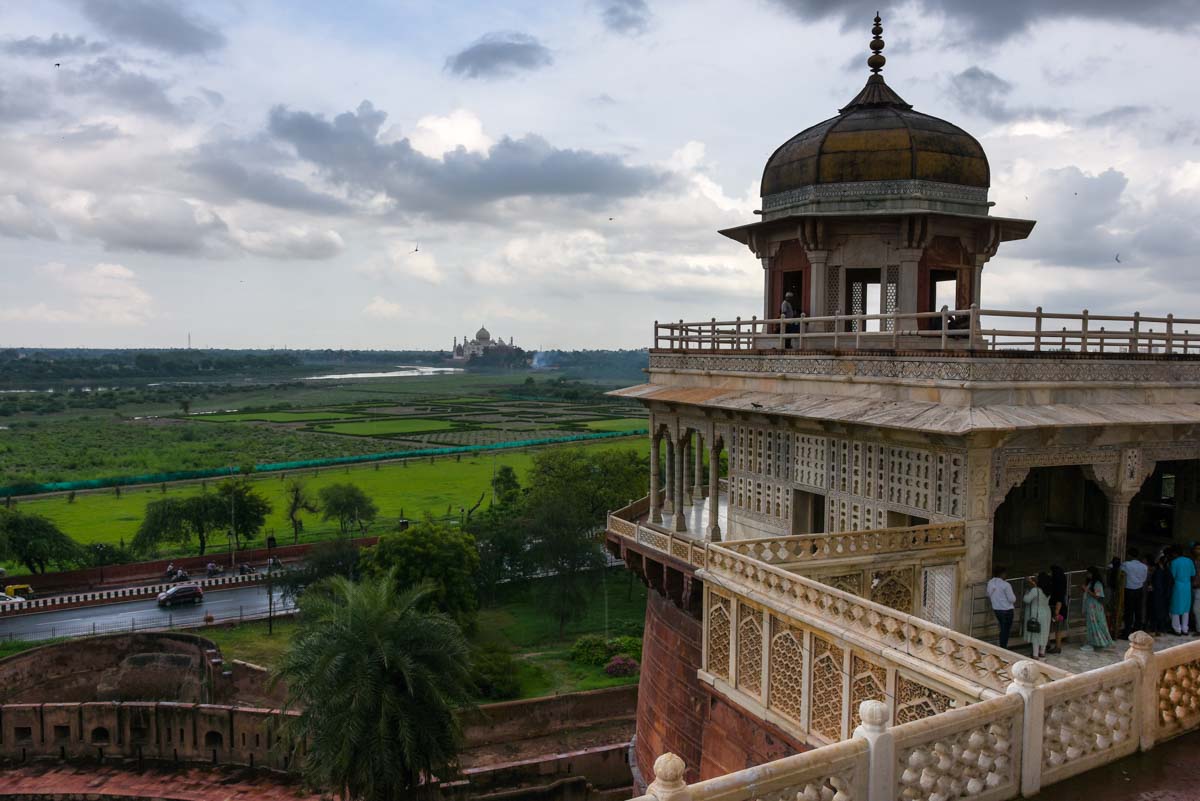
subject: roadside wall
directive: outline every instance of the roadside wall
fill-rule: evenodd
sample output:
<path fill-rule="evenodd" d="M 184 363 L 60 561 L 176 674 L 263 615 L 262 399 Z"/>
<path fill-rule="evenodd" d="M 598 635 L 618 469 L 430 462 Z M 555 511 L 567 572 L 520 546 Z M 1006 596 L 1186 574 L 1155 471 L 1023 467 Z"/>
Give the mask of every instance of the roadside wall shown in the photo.
<path fill-rule="evenodd" d="M 488 704 L 460 716 L 467 748 L 550 735 L 565 729 L 580 728 L 599 722 L 634 718 L 637 706 L 637 684 L 612 688 L 567 694 L 552 697 Z"/>

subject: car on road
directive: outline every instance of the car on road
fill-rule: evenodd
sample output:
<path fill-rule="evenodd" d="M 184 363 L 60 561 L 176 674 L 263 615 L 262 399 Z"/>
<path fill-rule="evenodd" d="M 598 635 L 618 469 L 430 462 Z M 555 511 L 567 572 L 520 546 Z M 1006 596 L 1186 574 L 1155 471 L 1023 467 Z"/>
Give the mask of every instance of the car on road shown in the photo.
<path fill-rule="evenodd" d="M 10 595 L 6 593 L 0 593 L 0 604 L 20 602 L 25 600 L 22 596 Z"/>
<path fill-rule="evenodd" d="M 157 595 L 157 604 L 161 607 L 168 607 L 183 604 L 200 604 L 203 600 L 203 590 L 197 584 L 182 584 L 173 587 Z"/>

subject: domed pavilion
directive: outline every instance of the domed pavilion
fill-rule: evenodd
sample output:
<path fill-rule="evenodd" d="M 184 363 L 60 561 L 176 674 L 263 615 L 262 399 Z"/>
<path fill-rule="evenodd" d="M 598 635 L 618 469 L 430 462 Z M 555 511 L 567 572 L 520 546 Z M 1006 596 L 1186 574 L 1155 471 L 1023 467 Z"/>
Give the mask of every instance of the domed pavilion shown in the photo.
<path fill-rule="evenodd" d="M 844 314 L 932 312 L 945 305 L 962 310 L 979 301 L 981 270 L 1001 242 L 1027 238 L 1035 222 L 990 216 L 990 171 L 986 154 L 976 138 L 950 122 L 916 111 L 885 82 L 882 25 L 876 20 L 868 63 L 871 73 L 865 86 L 837 115 L 801 131 L 778 148 L 768 160 L 761 180 L 762 221 L 720 232 L 751 247 L 765 268 L 764 317 L 778 316 L 785 293 L 793 292 L 796 309 L 809 316 Z"/>

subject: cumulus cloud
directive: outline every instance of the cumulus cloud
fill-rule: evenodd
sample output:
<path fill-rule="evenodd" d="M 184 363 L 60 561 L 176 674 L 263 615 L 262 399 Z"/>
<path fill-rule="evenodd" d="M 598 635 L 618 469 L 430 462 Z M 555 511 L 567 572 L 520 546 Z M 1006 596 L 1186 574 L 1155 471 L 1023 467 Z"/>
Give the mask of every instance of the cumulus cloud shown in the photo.
<path fill-rule="evenodd" d="M 533 36 L 517 32 L 493 32 L 485 35 L 467 47 L 451 56 L 446 60 L 446 69 L 457 76 L 471 78 L 494 78 L 510 76 L 518 72 L 536 70 L 553 64 L 553 58 L 549 49 Z"/>
<path fill-rule="evenodd" d="M 248 166 L 237 160 L 223 144 L 203 146 L 197 151 L 195 159 L 188 166 L 189 171 L 204 180 L 224 200 L 240 198 L 276 207 L 317 213 L 334 214 L 345 213 L 350 207 L 346 202 L 334 196 L 314 190 L 304 182 L 267 168 Z"/>
<path fill-rule="evenodd" d="M 1009 98 L 1014 88 L 1012 84 L 991 71 L 976 66 L 972 66 L 951 77 L 949 93 L 956 104 L 965 112 L 978 115 L 994 122 L 1004 122 L 1031 118 L 1054 119 L 1061 115 L 1058 110 L 1021 105 L 1010 105 Z"/>
<path fill-rule="evenodd" d="M 164 0 L 85 0 L 79 4 L 84 16 L 101 30 L 116 39 L 177 55 L 189 55 L 202 54 L 222 48 L 226 42 L 225 36 L 210 22 L 187 12 L 180 4 Z"/>
<path fill-rule="evenodd" d="M 601 17 L 604 24 L 609 30 L 622 35 L 639 35 L 645 32 L 649 26 L 651 15 L 650 10 L 645 0 L 604 0 L 600 4 Z"/>
<path fill-rule="evenodd" d="M 101 323 L 122 326 L 142 325 L 153 316 L 153 298 L 140 285 L 135 273 L 124 265 L 109 263 L 100 263 L 89 268 L 71 269 L 60 263 L 51 262 L 38 268 L 36 273 L 49 279 L 58 291 L 55 305 L 41 302 L 25 307 L 0 307 L 0 319 L 28 322 L 67 323 Z"/>
<path fill-rule="evenodd" d="M 171 196 L 132 194 L 98 196 L 87 193 L 74 193 L 54 204 L 58 217 L 68 223 L 81 235 L 98 239 L 106 250 L 129 250 L 178 255 L 209 256 L 229 255 L 228 226 L 211 208 Z"/>
<path fill-rule="evenodd" d="M 105 51 L 107 47 L 106 43 L 90 41 L 81 36 L 69 36 L 56 33 L 47 38 L 33 36 L 7 41 L 0 45 L 0 50 L 9 55 L 24 57 L 45 59 L 58 58 L 70 55 L 94 55 Z"/>
<path fill-rule="evenodd" d="M 78 68 L 65 67 L 56 71 L 58 89 L 68 95 L 94 95 L 125 109 L 141 112 L 161 117 L 176 117 L 180 111 L 168 97 L 165 83 L 140 72 L 131 71 L 111 57 L 102 57 Z"/>
<path fill-rule="evenodd" d="M 58 238 L 55 227 L 46 217 L 42 210 L 16 194 L 0 195 L 0 235 L 21 239 L 30 238 L 53 240 Z"/>
<path fill-rule="evenodd" d="M 340 234 L 332 229 L 315 229 L 300 225 L 275 228 L 265 231 L 250 231 L 239 229 L 231 229 L 231 238 L 248 253 L 274 259 L 293 260 L 320 260 L 332 258 L 343 251 L 345 244 Z"/>
<path fill-rule="evenodd" d="M 937 14 L 944 17 L 949 26 L 977 41 L 1001 42 L 1025 31 L 1039 21 L 1069 18 L 1104 21 L 1170 30 L 1193 29 L 1197 27 L 1194 0 L 1146 0 L 1132 4 L 1124 0 L 1008 0 L 1002 4 L 983 0 L 917 0 L 916 7 L 920 12 Z M 840 22 L 844 29 L 866 31 L 877 9 L 886 19 L 893 14 L 911 14 L 914 4 L 909 0 L 891 0 L 885 3 L 874 0 L 773 0 L 775 5 L 805 20 L 831 19 Z"/>
<path fill-rule="evenodd" d="M 0 124 L 11 124 L 46 116 L 50 110 L 47 84 L 43 81 L 20 75 L 9 75 L 0 78 Z"/>
<path fill-rule="evenodd" d="M 377 295 L 372 297 L 371 301 L 363 308 L 363 313 L 370 317 L 378 319 L 395 319 L 400 317 L 405 314 L 405 308 L 403 304 L 390 301 L 381 296 Z"/>
<path fill-rule="evenodd" d="M 459 148 L 434 159 L 418 151 L 408 139 L 385 143 L 379 133 L 387 115 L 365 100 L 355 112 L 341 113 L 331 121 L 318 114 L 275 107 L 270 113 L 269 133 L 290 144 L 299 156 L 317 166 L 330 180 L 360 194 L 383 191 L 401 212 L 412 214 L 438 214 L 458 219 L 471 218 L 480 206 L 502 199 L 526 196 L 593 198 L 616 198 L 633 196 L 662 186 L 667 176 L 651 168 L 627 165 L 616 156 L 584 150 L 559 149 L 532 133 L 517 139 L 504 136 L 483 153 Z"/>
<path fill-rule="evenodd" d="M 486 153 L 495 142 L 483 132 L 482 123 L 478 116 L 466 109 L 458 109 L 445 116 L 431 115 L 420 118 L 408 139 L 413 148 L 422 154 L 430 157 L 440 159 L 448 152 L 460 147 L 471 152 Z"/>

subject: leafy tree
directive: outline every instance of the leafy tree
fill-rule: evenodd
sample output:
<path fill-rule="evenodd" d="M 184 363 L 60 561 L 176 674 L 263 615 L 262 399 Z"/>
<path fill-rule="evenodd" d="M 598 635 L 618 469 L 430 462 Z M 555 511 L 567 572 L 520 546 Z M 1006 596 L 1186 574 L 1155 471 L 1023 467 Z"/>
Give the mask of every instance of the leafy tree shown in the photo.
<path fill-rule="evenodd" d="M 514 500 L 511 504 L 496 505 L 471 518 L 466 525 L 466 530 L 475 538 L 479 563 L 477 582 L 480 595 L 488 602 L 495 602 L 499 587 L 503 582 L 523 578 L 529 572 L 528 535 L 522 520 L 522 511 L 518 501 Z"/>
<path fill-rule="evenodd" d="M 360 549 L 346 540 L 331 540 L 316 544 L 306 555 L 300 565 L 281 574 L 277 581 L 285 597 L 296 599 L 309 588 L 333 576 L 342 576 L 356 581 L 360 572 Z"/>
<path fill-rule="evenodd" d="M 243 475 L 222 482 L 217 488 L 216 495 L 223 505 L 226 515 L 226 523 L 233 532 L 236 549 L 242 549 L 244 542 L 250 541 L 261 531 L 272 508 L 272 504 L 257 492 L 248 478 Z"/>
<path fill-rule="evenodd" d="M 479 558 L 474 537 L 468 532 L 427 518 L 423 521 L 404 530 L 384 534 L 375 546 L 366 550 L 363 557 L 364 573 L 376 576 L 392 574 L 402 587 L 429 581 L 433 588 L 431 598 L 441 610 L 452 616 L 460 625 L 469 626 L 473 623 L 478 604 L 475 583 L 475 575 L 479 565 Z"/>
<path fill-rule="evenodd" d="M 342 535 L 346 535 L 351 525 L 356 525 L 363 535 L 378 513 L 378 507 L 357 485 L 346 483 L 328 485 L 319 491 L 319 499 L 323 520 L 337 520 Z"/>
<path fill-rule="evenodd" d="M 628 500 L 645 494 L 648 477 L 648 461 L 638 454 L 614 450 L 594 451 L 575 448 L 546 450 L 536 456 L 529 479 L 530 488 L 524 499 L 526 525 L 536 566 L 549 575 L 546 607 L 557 618 L 560 635 L 568 621 L 583 614 L 589 597 L 585 577 L 589 571 L 603 567 L 604 559 L 598 535 L 604 526 L 607 510 L 623 506 Z"/>
<path fill-rule="evenodd" d="M 320 510 L 315 499 L 309 494 L 305 484 L 299 479 L 291 479 L 285 487 L 285 500 L 287 508 L 287 516 L 293 528 L 294 542 L 298 542 L 299 536 L 303 528 L 303 521 L 300 516 L 300 512 L 315 513 Z"/>
<path fill-rule="evenodd" d="M 461 736 L 454 709 L 469 702 L 470 666 L 468 646 L 456 623 L 441 613 L 422 610 L 431 588 L 423 585 L 400 590 L 396 576 L 382 575 L 355 583 L 343 577 L 331 578 L 325 592 L 305 593 L 300 602 L 299 628 L 275 675 L 288 686 L 288 706 L 302 711 L 286 723 L 290 742 L 307 742 L 304 771 L 311 784 L 338 790 L 343 798 L 361 801 L 403 801 L 437 792 L 421 782 L 428 776 L 447 777 L 455 769 Z"/>
<path fill-rule="evenodd" d="M 181 398 L 179 401 L 179 407 L 183 416 L 186 417 L 190 415 L 191 401 L 189 398 Z"/>
<path fill-rule="evenodd" d="M 11 558 L 21 563 L 33 574 L 44 574 L 49 566 L 59 569 L 74 567 L 86 559 L 84 552 L 77 543 L 59 529 L 52 521 L 38 515 L 14 510 L 0 512 L 0 542 L 6 543 L 5 548 Z"/>
<path fill-rule="evenodd" d="M 141 555 L 152 555 L 163 545 L 190 545 L 194 539 L 198 544 L 198 554 L 204 555 L 214 532 L 230 524 L 229 504 L 216 493 L 202 492 L 186 498 L 164 498 L 147 504 L 144 518 L 131 543 L 131 550 Z"/>
<path fill-rule="evenodd" d="M 491 482 L 493 491 L 494 503 L 503 506 L 509 506 L 517 502 L 520 496 L 521 486 L 514 469 L 508 465 L 501 465 L 496 472 Z"/>

